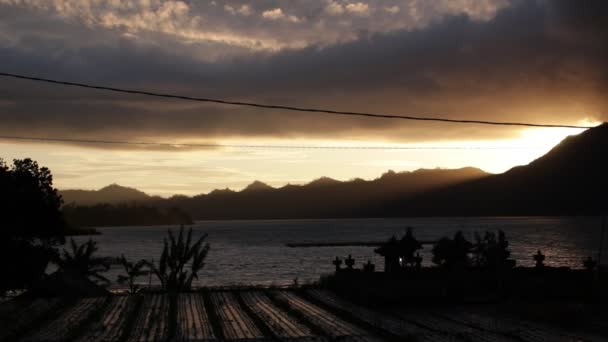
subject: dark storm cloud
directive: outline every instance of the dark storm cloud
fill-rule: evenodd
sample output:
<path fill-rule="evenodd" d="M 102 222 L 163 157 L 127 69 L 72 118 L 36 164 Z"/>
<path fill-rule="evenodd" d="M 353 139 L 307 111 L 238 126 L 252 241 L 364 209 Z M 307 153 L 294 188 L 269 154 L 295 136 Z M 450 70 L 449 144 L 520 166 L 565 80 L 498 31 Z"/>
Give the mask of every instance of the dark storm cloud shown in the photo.
<path fill-rule="evenodd" d="M 198 22 L 185 14 L 173 15 L 170 25 L 148 28 L 149 22 L 141 21 L 136 31 L 117 25 L 96 26 L 96 17 L 84 14 L 68 19 L 36 8 L 0 5 L 0 64 L 5 71 L 70 80 L 191 95 L 385 113 L 456 118 L 557 123 L 575 123 L 581 119 L 607 120 L 608 100 L 603 96 L 608 88 L 608 23 L 608 4 L 604 1 L 516 1 L 494 13 L 485 9 L 450 12 L 423 17 L 425 22 L 396 24 L 389 9 L 399 2 L 384 2 L 365 13 L 346 12 L 347 2 L 338 2 L 343 12 L 329 13 L 330 0 L 306 8 L 306 2 L 260 2 L 243 11 L 244 2 L 192 3 L 190 12 L 204 5 L 208 14 L 201 22 L 212 21 L 220 30 L 218 39 L 203 29 L 194 30 Z M 211 140 L 223 137 L 303 137 L 364 139 L 369 138 L 406 142 L 426 140 L 492 138 L 512 135 L 517 130 L 337 117 L 312 114 L 255 110 L 151 99 L 2 79 L 0 83 L 0 120 L 2 133 L 79 138 Z M 340 36 L 326 41 L 312 34 L 314 23 L 340 20 L 337 15 L 351 17 L 348 35 L 330 24 L 327 34 Z M 383 24 L 365 31 L 364 16 L 375 16 Z M 223 25 L 230 16 L 239 16 L 239 24 Z M 290 46 L 289 36 L 305 43 L 301 46 Z M 257 39 L 258 47 L 248 45 Z"/>

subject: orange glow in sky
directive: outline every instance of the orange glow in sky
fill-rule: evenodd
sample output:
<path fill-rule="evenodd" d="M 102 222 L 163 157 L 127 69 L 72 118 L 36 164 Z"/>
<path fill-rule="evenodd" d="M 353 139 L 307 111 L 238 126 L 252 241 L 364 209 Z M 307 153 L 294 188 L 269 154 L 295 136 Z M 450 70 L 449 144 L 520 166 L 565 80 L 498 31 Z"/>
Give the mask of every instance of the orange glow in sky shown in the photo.
<path fill-rule="evenodd" d="M 305 183 L 322 176 L 343 180 L 356 178 L 373 179 L 390 169 L 397 171 L 409 171 L 421 168 L 457 168 L 469 166 L 477 167 L 492 173 L 501 173 L 515 166 L 526 164 L 543 155 L 568 135 L 580 133 L 583 129 L 539 128 L 523 128 L 517 138 L 498 140 L 455 141 L 435 143 L 397 144 L 386 142 L 378 142 L 315 140 L 265 140 L 246 141 L 225 140 L 220 143 L 265 144 L 271 145 L 394 146 L 470 147 L 508 147 L 513 149 L 421 150 L 341 150 L 259 149 L 228 148 L 205 150 L 165 151 L 109 150 L 52 144 L 18 144 L 5 141 L 0 143 L 4 159 L 32 157 L 42 165 L 50 167 L 55 177 L 55 185 L 61 189 L 96 189 L 114 183 L 137 188 L 150 194 L 165 196 L 176 194 L 193 195 L 227 187 L 238 190 L 255 180 L 260 180 L 274 186 L 282 186 L 288 183 Z M 588 125 L 595 125 L 600 123 L 579 122 Z"/>

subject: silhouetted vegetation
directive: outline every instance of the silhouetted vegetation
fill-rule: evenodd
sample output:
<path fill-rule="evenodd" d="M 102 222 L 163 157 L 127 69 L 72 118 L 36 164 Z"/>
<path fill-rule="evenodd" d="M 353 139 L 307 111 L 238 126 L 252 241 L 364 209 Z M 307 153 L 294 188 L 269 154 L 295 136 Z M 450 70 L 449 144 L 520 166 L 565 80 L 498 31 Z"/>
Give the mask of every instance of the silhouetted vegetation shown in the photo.
<path fill-rule="evenodd" d="M 375 250 L 375 252 L 383 256 L 385 261 L 384 270 L 388 273 L 394 272 L 400 269 L 399 258 L 399 242 L 394 234 L 387 242 L 380 247 Z"/>
<path fill-rule="evenodd" d="M 176 208 L 160 209 L 156 207 L 133 204 L 100 204 L 92 206 L 85 206 L 67 205 L 63 207 L 63 211 L 69 224 L 80 227 L 95 226 L 99 227 L 108 226 L 126 226 L 149 225 L 188 224 L 194 223 L 188 214 L 181 210 Z"/>
<path fill-rule="evenodd" d="M 41 279 L 50 260 L 56 253 L 54 247 L 65 242 L 64 235 L 67 225 L 60 210 L 61 204 L 61 199 L 53 185 L 53 178 L 49 168 L 41 167 L 32 159 L 14 160 L 10 167 L 0 158 L 0 188 L 2 192 L 0 196 L 0 216 L 2 223 L 0 230 L 0 268 L 2 272 L 0 279 L 0 296 L 11 290 L 27 288 Z"/>
<path fill-rule="evenodd" d="M 129 289 L 129 294 L 135 294 L 139 292 L 140 286 L 135 282 L 138 277 L 144 276 L 149 274 L 149 270 L 145 269 L 148 265 L 147 260 L 141 260 L 135 263 L 130 262 L 126 259 L 124 255 L 121 255 L 120 262 L 124 269 L 126 275 L 118 275 L 117 282 L 122 285 L 127 285 Z"/>
<path fill-rule="evenodd" d="M 59 267 L 60 271 L 76 274 L 80 275 L 103 284 L 108 284 L 111 282 L 101 273 L 108 271 L 110 267 L 106 260 L 102 258 L 94 256 L 95 252 L 98 250 L 96 241 L 88 240 L 86 243 L 79 245 L 72 239 L 70 239 L 70 250 L 64 249 L 60 255 L 55 261 Z"/>
<path fill-rule="evenodd" d="M 447 237 L 441 238 L 433 248 L 432 251 L 433 255 L 432 262 L 447 269 L 464 268 L 470 265 L 470 259 L 469 254 L 473 246 L 473 244 L 466 239 L 461 231 L 457 231 L 452 239 Z"/>
<path fill-rule="evenodd" d="M 418 260 L 419 256 L 414 254 L 419 250 L 422 249 L 422 245 L 413 235 L 412 228 L 408 227 L 404 236 L 400 242 L 400 254 L 402 265 L 403 266 L 409 265 L 411 267 L 415 266 Z"/>
<path fill-rule="evenodd" d="M 187 235 L 184 235 L 184 227 L 181 226 L 177 240 L 170 229 L 168 232 L 168 238 L 163 239 L 164 247 L 158 265 L 151 262 L 147 262 L 153 272 L 159 280 L 164 290 L 172 292 L 187 290 L 191 289 L 192 281 L 198 278 L 198 273 L 204 266 L 204 261 L 210 248 L 208 243 L 203 244 L 207 237 L 207 234 L 202 235 L 196 242 L 192 243 L 192 228 L 189 229 Z"/>
<path fill-rule="evenodd" d="M 381 255 L 385 258 L 385 272 L 394 272 L 408 267 L 419 267 L 422 259 L 420 257 L 416 252 L 422 248 L 422 244 L 413 236 L 412 228 L 408 227 L 404 236 L 399 241 L 394 235 L 384 244 L 375 250 L 375 252 Z"/>
<path fill-rule="evenodd" d="M 336 271 L 333 275 L 321 277 L 320 284 L 352 298 L 376 305 L 380 303 L 411 303 L 417 301 L 422 303 L 451 301 L 490 302 L 505 300 L 539 301 L 561 299 L 605 302 L 608 298 L 603 290 L 608 282 L 608 274 L 600 269 L 596 260 L 590 257 L 582 260 L 583 269 L 571 269 L 567 267 L 553 267 L 544 265 L 545 257 L 540 250 L 530 256 L 531 261 L 535 261 L 536 267 L 516 267 L 516 262 L 510 258 L 511 254 L 507 237 L 504 231 L 475 233 L 475 243 L 469 242 L 461 231 L 456 232 L 453 237 L 443 237 L 432 245 L 432 262 L 437 266 L 412 268 L 404 255 L 412 255 L 418 249 L 418 242 L 410 231 L 400 240 L 393 236 L 375 251 L 385 257 L 385 272 L 375 272 L 365 263 L 363 267 L 345 272 L 340 267 L 342 260 L 337 257 L 332 262 L 336 267 Z M 416 253 L 415 262 L 420 263 L 422 258 Z"/>
<path fill-rule="evenodd" d="M 470 267 L 472 265 L 478 268 L 493 270 L 500 270 L 506 268 L 511 268 L 515 266 L 515 261 L 509 259 L 510 255 L 509 246 L 505 233 L 500 229 L 497 234 L 490 231 L 486 231 L 483 236 L 477 232 L 475 234 L 475 243 L 472 243 L 466 239 L 461 231 L 456 232 L 452 239 L 445 237 L 440 239 L 434 246 L 432 250 L 433 256 L 433 263 L 449 269 Z"/>
<path fill-rule="evenodd" d="M 510 255 L 510 252 L 508 248 L 509 244 L 503 231 L 499 229 L 498 234 L 498 238 L 494 232 L 485 232 L 483 239 L 479 233 L 475 233 L 475 243 L 472 252 L 474 256 L 475 265 L 478 267 L 492 269 L 494 270 L 506 268 L 510 268 L 515 266 L 515 261 L 509 259 Z"/>

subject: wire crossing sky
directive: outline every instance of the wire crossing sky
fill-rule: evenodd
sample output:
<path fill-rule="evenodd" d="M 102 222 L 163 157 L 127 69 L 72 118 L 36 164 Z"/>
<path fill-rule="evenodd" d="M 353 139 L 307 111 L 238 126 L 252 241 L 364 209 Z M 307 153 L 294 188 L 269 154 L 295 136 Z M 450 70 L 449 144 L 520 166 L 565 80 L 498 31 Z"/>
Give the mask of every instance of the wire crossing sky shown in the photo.
<path fill-rule="evenodd" d="M 428 117 L 397 115 L 389 114 L 341 111 L 329 109 L 310 108 L 291 106 L 236 101 L 211 98 L 195 97 L 173 94 L 150 92 L 146 91 L 103 86 L 83 83 L 79 83 L 53 79 L 35 77 L 4 72 L 0 72 L 0 76 L 47 83 L 107 91 L 140 95 L 174 99 L 221 104 L 226 105 L 240 106 L 280 110 L 338 115 L 368 117 L 373 118 L 424 121 L 428 121 L 461 124 L 476 124 L 506 126 L 541 127 L 546 128 L 569 128 L 582 129 L 593 128 L 589 126 L 542 124 L 519 122 L 508 122 L 458 119 L 450 119 L 435 117 Z"/>

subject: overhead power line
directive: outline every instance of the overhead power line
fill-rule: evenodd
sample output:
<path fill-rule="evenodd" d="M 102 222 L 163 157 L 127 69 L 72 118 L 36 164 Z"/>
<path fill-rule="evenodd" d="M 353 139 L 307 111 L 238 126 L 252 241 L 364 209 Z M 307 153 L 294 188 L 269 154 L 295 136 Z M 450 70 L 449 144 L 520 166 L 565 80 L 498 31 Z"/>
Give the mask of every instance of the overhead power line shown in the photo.
<path fill-rule="evenodd" d="M 582 129 L 593 128 L 590 126 L 568 125 L 543 124 L 516 122 L 509 122 L 476 120 L 452 119 L 433 117 L 410 116 L 387 114 L 332 110 L 331 109 L 309 108 L 302 107 L 259 103 L 228 100 L 214 98 L 194 97 L 174 94 L 160 93 L 138 90 L 111 87 L 43 78 L 3 72 L 0 72 L 0 76 L 8 77 L 40 82 L 93 89 L 115 92 L 142 95 L 183 100 L 213 103 L 228 105 L 292 111 L 338 115 L 368 117 L 375 118 L 441 122 L 448 123 L 474 124 L 509 126 L 544 127 L 549 128 L 575 128 Z"/>
<path fill-rule="evenodd" d="M 222 148 L 261 149 L 308 149 L 312 150 L 319 149 L 350 150 L 512 150 L 535 149 L 540 149 L 543 147 L 497 146 L 400 146 L 360 146 L 338 145 L 280 145 L 258 144 L 226 144 L 204 143 L 185 143 L 151 142 L 123 141 L 107 140 L 74 139 L 45 137 L 35 137 L 0 135 L 0 139 L 40 141 L 51 142 L 81 143 L 88 144 L 121 145 L 155 146 L 172 147 Z"/>

